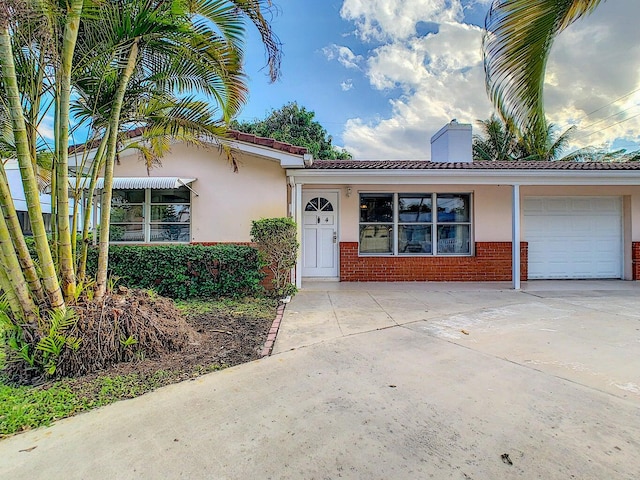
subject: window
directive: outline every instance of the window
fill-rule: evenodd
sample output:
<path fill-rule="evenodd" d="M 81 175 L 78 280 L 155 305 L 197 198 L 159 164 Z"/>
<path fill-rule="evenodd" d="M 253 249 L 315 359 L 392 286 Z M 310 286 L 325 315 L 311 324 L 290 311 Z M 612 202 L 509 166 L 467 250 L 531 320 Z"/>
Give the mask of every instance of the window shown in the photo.
<path fill-rule="evenodd" d="M 184 186 L 176 189 L 139 189 L 113 190 L 110 230 L 110 240 L 114 242 L 190 242 L 190 190 Z"/>
<path fill-rule="evenodd" d="M 25 236 L 33 236 L 30 219 L 27 211 L 16 211 L 17 215 L 22 231 Z M 48 213 L 42 213 L 43 218 L 46 232 L 51 232 L 52 214 Z"/>
<path fill-rule="evenodd" d="M 471 255 L 471 194 L 461 194 L 402 193 L 398 194 L 383 193 L 360 194 L 360 232 L 359 253 L 364 254 L 413 255 Z"/>
<path fill-rule="evenodd" d="M 393 222 L 393 194 L 360 194 L 360 253 L 391 253 L 393 244 L 392 242 Z"/>

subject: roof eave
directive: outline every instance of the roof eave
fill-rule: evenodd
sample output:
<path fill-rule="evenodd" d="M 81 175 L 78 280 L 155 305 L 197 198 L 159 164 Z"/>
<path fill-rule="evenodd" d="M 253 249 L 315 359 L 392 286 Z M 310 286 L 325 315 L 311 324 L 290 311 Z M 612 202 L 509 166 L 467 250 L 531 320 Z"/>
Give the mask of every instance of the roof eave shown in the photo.
<path fill-rule="evenodd" d="M 640 170 L 482 170 L 421 170 L 383 169 L 369 170 L 355 169 L 333 170 L 287 170 L 287 175 L 292 177 L 295 183 L 306 184 L 371 184 L 375 185 L 394 184 L 430 184 L 495 185 L 640 185 Z"/>

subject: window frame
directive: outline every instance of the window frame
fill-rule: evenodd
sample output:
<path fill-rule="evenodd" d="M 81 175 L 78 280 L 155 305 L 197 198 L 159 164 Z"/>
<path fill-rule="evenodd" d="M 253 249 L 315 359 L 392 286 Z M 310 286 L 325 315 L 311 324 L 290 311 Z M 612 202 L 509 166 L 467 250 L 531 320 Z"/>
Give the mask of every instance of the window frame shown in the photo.
<path fill-rule="evenodd" d="M 156 188 L 132 189 L 131 188 L 115 189 L 119 191 L 136 190 L 144 190 L 144 203 L 133 203 L 130 205 L 142 205 L 143 209 L 143 217 L 142 221 L 143 233 L 143 240 L 109 240 L 109 243 L 116 244 L 187 244 L 191 242 L 192 233 L 193 201 L 191 190 L 186 187 L 179 187 L 178 189 Z M 161 222 L 152 220 L 152 207 L 156 206 L 167 206 L 170 205 L 189 206 L 189 222 Z M 188 240 L 178 240 L 160 241 L 151 239 L 151 234 L 152 228 L 159 228 L 158 227 L 171 224 L 176 225 L 188 225 Z M 186 188 L 189 196 L 188 202 L 180 203 L 152 202 L 152 190 L 177 190 L 180 188 Z M 110 237 L 112 227 L 120 225 L 132 225 L 138 223 L 128 222 L 116 222 L 110 221 Z"/>
<path fill-rule="evenodd" d="M 400 258 L 423 257 L 466 257 L 475 255 L 474 246 L 474 196 L 472 191 L 464 192 L 437 191 L 423 192 L 414 191 L 402 192 L 367 191 L 359 191 L 358 206 L 358 256 L 369 257 L 396 257 Z M 393 222 L 361 222 L 360 208 L 363 202 L 363 195 L 392 195 Z M 392 239 L 392 247 L 389 253 L 369 252 L 361 252 L 361 226 L 377 224 L 384 225 L 391 225 Z M 431 226 L 431 252 L 399 252 L 399 243 L 400 227 L 405 225 Z M 466 226 L 469 231 L 469 252 L 461 253 L 450 253 L 438 251 L 438 234 L 440 226 Z M 399 201 L 402 196 L 409 197 L 413 196 L 420 197 L 431 196 L 431 221 L 413 222 L 399 221 L 400 209 Z M 468 195 L 468 221 L 438 221 L 438 195 Z"/>

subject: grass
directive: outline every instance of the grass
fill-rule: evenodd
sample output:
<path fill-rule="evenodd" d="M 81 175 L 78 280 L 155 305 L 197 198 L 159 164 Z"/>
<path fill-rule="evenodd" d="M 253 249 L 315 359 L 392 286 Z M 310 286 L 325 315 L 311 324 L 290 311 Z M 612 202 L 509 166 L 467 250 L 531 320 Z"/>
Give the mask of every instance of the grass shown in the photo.
<path fill-rule="evenodd" d="M 0 439 L 27 430 L 49 425 L 54 421 L 125 399 L 136 397 L 166 385 L 221 369 L 221 365 L 205 365 L 196 368 L 191 372 L 184 372 L 160 370 L 148 375 L 134 373 L 126 375 L 112 376 L 103 375 L 89 380 L 64 379 L 37 387 L 8 385 L 0 375 Z M 201 313 L 216 312 L 221 314 L 243 316 L 253 318 L 269 318 L 274 316 L 276 301 L 272 299 L 255 298 L 243 299 L 193 300 L 177 302 L 178 308 L 188 316 Z M 4 353 L 0 347 L 0 371 L 4 361 Z"/>

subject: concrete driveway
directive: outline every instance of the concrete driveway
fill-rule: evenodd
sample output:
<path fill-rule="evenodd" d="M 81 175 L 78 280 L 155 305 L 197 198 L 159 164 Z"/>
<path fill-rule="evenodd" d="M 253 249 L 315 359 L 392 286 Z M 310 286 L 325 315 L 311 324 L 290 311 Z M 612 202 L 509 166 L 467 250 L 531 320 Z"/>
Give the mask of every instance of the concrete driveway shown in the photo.
<path fill-rule="evenodd" d="M 510 291 L 507 284 L 307 284 L 288 306 L 272 357 L 165 388 L 138 398 L 59 422 L 51 428 L 30 432 L 0 442 L 0 478 L 48 478 L 333 479 L 337 478 L 398 479 L 556 479 L 636 479 L 640 470 L 640 285 L 632 282 L 538 282 L 526 284 L 523 292 Z"/>

